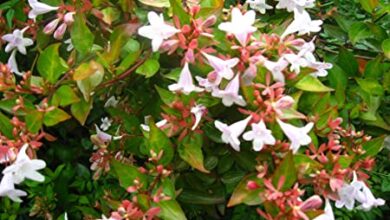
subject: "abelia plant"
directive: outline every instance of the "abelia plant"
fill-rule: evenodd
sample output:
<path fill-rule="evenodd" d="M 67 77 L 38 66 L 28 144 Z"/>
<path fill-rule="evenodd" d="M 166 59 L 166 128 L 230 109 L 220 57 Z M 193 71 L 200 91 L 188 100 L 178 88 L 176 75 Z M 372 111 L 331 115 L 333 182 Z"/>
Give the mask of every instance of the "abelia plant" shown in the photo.
<path fill-rule="evenodd" d="M 368 62 L 361 77 L 352 53 L 344 50 L 335 58 L 324 53 L 330 31 L 322 32 L 325 18 L 333 13 L 333 8 L 324 15 L 321 3 L 313 0 L 250 0 L 240 3 L 217 0 L 168 1 L 131 0 L 109 1 L 88 1 L 9 1 L 0 5 L 0 14 L 6 12 L 6 20 L 0 19 L 0 32 L 3 48 L 0 58 L 0 89 L 2 96 L 0 103 L 0 162 L 3 168 L 0 186 L 1 203 L 11 212 L 0 217 L 14 219 L 21 214 L 19 203 L 28 210 L 30 216 L 47 219 L 199 219 L 234 219 L 238 216 L 256 219 L 335 219 L 342 210 L 365 212 L 387 206 L 384 199 L 378 197 L 369 181 L 375 167 L 375 157 L 385 145 L 385 135 L 373 132 L 361 125 L 375 125 L 389 131 L 389 115 L 378 111 L 390 84 L 388 75 L 365 72 L 382 62 L 382 73 L 388 70 L 389 47 L 384 39 L 380 59 Z M 355 44 L 367 34 L 362 29 L 350 40 Z M 345 86 L 350 78 L 357 81 L 347 92 Z M 360 97 L 356 105 L 347 102 L 346 94 L 351 101 Z M 21 17 L 13 17 L 16 10 L 22 10 Z M 374 10 L 382 10 L 383 5 L 378 2 Z M 387 83 L 382 87 L 377 79 L 385 79 Z M 243 208 L 245 214 L 236 214 Z M 349 78 L 345 72 L 355 76 Z M 381 34 L 388 36 L 388 30 Z"/>

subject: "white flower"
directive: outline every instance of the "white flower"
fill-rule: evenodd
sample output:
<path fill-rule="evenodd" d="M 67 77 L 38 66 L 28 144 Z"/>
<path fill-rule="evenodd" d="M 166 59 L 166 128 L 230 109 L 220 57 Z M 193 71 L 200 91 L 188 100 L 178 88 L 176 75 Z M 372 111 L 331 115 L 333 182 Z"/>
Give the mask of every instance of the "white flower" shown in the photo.
<path fill-rule="evenodd" d="M 335 220 L 334 215 L 331 204 L 330 203 L 328 198 L 325 199 L 325 204 L 324 213 L 314 218 L 313 220 Z"/>
<path fill-rule="evenodd" d="M 283 57 L 291 64 L 290 69 L 290 71 L 294 71 L 297 74 L 301 73 L 300 72 L 300 68 L 303 67 L 307 67 L 308 65 L 308 61 L 300 56 L 292 53 L 288 54 L 284 54 Z"/>
<path fill-rule="evenodd" d="M 13 174 L 5 174 L 2 179 L 0 183 L 0 197 L 8 196 L 6 197 L 8 197 L 15 202 L 21 202 L 23 201 L 19 198 L 22 196 L 27 196 L 27 194 L 26 192 L 21 190 L 15 189 L 14 182 L 12 175 Z"/>
<path fill-rule="evenodd" d="M 74 45 L 72 43 L 71 38 L 68 39 L 63 42 L 68 45 L 66 48 L 67 51 L 69 52 L 74 49 Z M 115 97 L 114 98 L 115 100 Z"/>
<path fill-rule="evenodd" d="M 264 144 L 270 145 L 274 145 L 276 141 L 274 137 L 272 136 L 271 132 L 272 131 L 267 129 L 265 124 L 262 119 L 259 123 L 255 124 L 256 123 L 251 124 L 252 130 L 247 132 L 243 134 L 243 138 L 248 141 L 253 141 L 253 149 L 256 151 L 261 151 L 264 146 Z"/>
<path fill-rule="evenodd" d="M 186 62 L 180 74 L 178 82 L 173 84 L 169 85 L 168 89 L 175 92 L 178 91 L 180 91 L 187 95 L 194 91 L 195 92 L 201 92 L 204 90 L 203 89 L 194 85 L 191 73 L 188 66 L 188 62 L 187 64 Z"/>
<path fill-rule="evenodd" d="M 357 209 L 361 209 L 365 211 L 369 211 L 370 210 L 374 207 L 381 206 L 385 204 L 385 202 L 383 199 L 379 198 L 375 198 L 373 194 L 369 188 L 364 184 L 363 183 L 362 192 L 363 193 L 365 199 L 362 201 L 358 201 L 362 203 L 357 208 Z"/>
<path fill-rule="evenodd" d="M 298 32 L 298 35 L 302 35 L 307 34 L 311 32 L 319 32 L 321 29 L 320 25 L 321 26 L 323 22 L 324 21 L 318 20 L 311 20 L 310 15 L 304 10 L 300 12 L 296 9 L 294 9 L 294 19 L 292 23 L 287 27 L 285 31 L 282 35 L 281 37 L 282 39 L 288 35 L 293 33 Z"/>
<path fill-rule="evenodd" d="M 255 10 L 259 11 L 261 14 L 265 14 L 266 10 L 274 8 L 270 5 L 266 4 L 266 0 L 247 0 L 246 3 L 249 3 L 250 7 Z"/>
<path fill-rule="evenodd" d="M 277 10 L 278 9 L 283 9 L 285 8 L 288 12 L 292 12 L 295 9 L 301 11 L 305 8 L 309 8 L 314 7 L 314 4 L 315 0 L 276 0 L 280 2 L 276 5 Z"/>
<path fill-rule="evenodd" d="M 222 102 L 225 106 L 229 106 L 228 107 L 233 105 L 233 103 L 236 103 L 237 105 L 244 106 L 247 104 L 241 95 L 239 95 L 239 88 L 240 84 L 239 83 L 239 74 L 237 74 L 236 77 L 231 80 L 224 90 L 214 89 L 212 93 L 212 96 L 220 98 L 222 98 Z"/>
<path fill-rule="evenodd" d="M 39 2 L 36 0 L 28 0 L 29 6 L 33 9 L 29 11 L 28 17 L 31 19 L 35 20 L 38 15 L 44 14 L 49 12 L 58 10 L 59 7 L 55 7 Z"/>
<path fill-rule="evenodd" d="M 119 101 L 119 100 L 116 99 L 115 96 L 111 96 L 105 103 L 104 106 L 105 108 L 112 107 L 116 107 L 118 105 Z"/>
<path fill-rule="evenodd" d="M 295 100 L 290 96 L 286 95 L 282 97 L 275 102 L 272 103 L 272 106 L 275 112 L 279 115 L 283 115 L 283 111 L 284 109 L 288 109 L 292 107 L 295 102 Z"/>
<path fill-rule="evenodd" d="M 152 49 L 153 51 L 157 51 L 160 47 L 162 45 L 163 41 L 181 31 L 172 26 L 168 25 L 164 22 L 163 14 L 158 15 L 158 14 L 152 11 L 148 13 L 148 18 L 150 25 L 139 28 L 138 33 L 140 35 L 144 37 L 148 38 L 152 40 Z"/>
<path fill-rule="evenodd" d="M 334 66 L 330 63 L 322 62 L 317 61 L 313 53 L 307 53 L 306 52 L 305 57 L 308 63 L 308 67 L 318 70 L 310 75 L 317 77 L 323 77 L 327 76 L 328 73 L 327 70 L 332 68 Z"/>
<path fill-rule="evenodd" d="M 143 130 L 148 132 L 150 131 L 150 127 L 147 125 L 149 120 L 148 121 L 147 117 L 145 117 L 145 124 L 142 124 L 140 125 Z M 162 120 L 154 124 L 159 128 L 160 128 L 167 124 L 169 122 L 165 119 Z"/>
<path fill-rule="evenodd" d="M 214 123 L 216 128 L 222 132 L 222 134 L 221 138 L 224 143 L 230 144 L 233 148 L 234 150 L 239 151 L 240 151 L 240 142 L 238 138 L 244 131 L 248 123 L 251 119 L 251 115 L 245 119 L 237 122 L 229 126 L 228 125 L 217 120 Z"/>
<path fill-rule="evenodd" d="M 232 68 L 238 64 L 239 60 L 238 58 L 235 58 L 227 60 L 223 60 L 215 56 L 210 55 L 205 53 L 202 53 L 207 59 L 209 63 L 214 69 L 215 72 L 220 76 L 226 79 L 231 80 L 234 75 L 234 73 L 231 68 Z"/>
<path fill-rule="evenodd" d="M 362 181 L 358 181 L 357 178 L 356 172 L 354 170 L 353 175 L 353 181 L 349 184 L 344 184 L 338 191 L 339 200 L 336 201 L 335 206 L 338 208 L 342 208 L 344 205 L 348 210 L 352 210 L 354 208 L 355 200 L 361 201 L 365 201 L 365 196 L 361 190 L 363 188 L 364 184 Z"/>
<path fill-rule="evenodd" d="M 291 143 L 289 148 L 294 152 L 292 153 L 296 153 L 301 145 L 305 145 L 310 144 L 312 140 L 308 134 L 312 128 L 314 124 L 311 122 L 309 123 L 305 126 L 300 128 L 287 123 L 282 122 L 279 118 L 277 121 L 284 133 L 289 139 Z"/>
<path fill-rule="evenodd" d="M 121 136 L 113 136 L 99 129 L 99 127 L 95 124 L 96 133 L 97 133 L 96 135 L 99 140 L 105 143 L 108 143 L 112 141 L 113 140 L 119 140 L 123 137 Z"/>
<path fill-rule="evenodd" d="M 198 76 L 195 76 L 196 80 L 198 81 L 200 86 L 204 87 L 206 91 L 210 92 L 214 90 L 214 89 L 218 89 L 218 87 L 222 80 L 222 78 L 217 72 L 213 71 L 214 72 L 210 72 L 207 76 L 207 78 L 203 78 Z"/>
<path fill-rule="evenodd" d="M 100 129 L 103 129 L 101 130 L 106 131 L 111 127 L 113 120 L 108 118 L 109 117 L 106 117 L 101 119 L 102 124 L 100 125 Z"/>
<path fill-rule="evenodd" d="M 26 152 L 28 145 L 29 144 L 25 144 L 20 150 L 14 163 L 11 165 L 5 168 L 2 173 L 5 175 L 9 174 L 12 175 L 13 180 L 15 184 L 18 184 L 24 181 L 25 178 L 30 179 L 35 181 L 42 182 L 45 180 L 44 176 L 38 172 L 36 171 L 46 167 L 46 163 L 42 160 L 36 159 L 32 159 L 32 160 L 27 156 Z"/>
<path fill-rule="evenodd" d="M 285 78 L 283 72 L 284 69 L 288 66 L 288 62 L 282 57 L 276 62 L 270 61 L 266 59 L 263 62 L 264 66 L 272 73 L 274 80 L 280 82 L 284 83 L 285 82 Z"/>
<path fill-rule="evenodd" d="M 25 55 L 26 55 L 27 51 L 26 52 L 26 47 L 33 45 L 33 41 L 32 40 L 28 38 L 24 38 L 23 35 L 25 31 L 29 27 L 27 27 L 22 30 L 18 29 L 15 29 L 12 34 L 7 34 L 3 36 L 2 37 L 3 40 L 8 42 L 7 46 L 5 48 L 5 52 L 8 53 L 14 49 L 16 49 L 21 53 Z"/>
<path fill-rule="evenodd" d="M 240 9 L 236 8 L 233 8 L 231 22 L 227 22 L 221 23 L 218 27 L 220 30 L 233 34 L 236 38 L 241 44 L 243 46 L 245 46 L 247 42 L 248 36 L 250 34 L 256 31 L 256 27 L 252 26 L 254 24 L 255 20 L 256 13 L 252 10 L 247 11 L 244 15 L 241 13 Z"/>
<path fill-rule="evenodd" d="M 23 76 L 24 73 L 20 72 L 18 68 L 18 65 L 16 59 L 16 54 L 17 50 L 13 50 L 8 60 L 7 64 L 11 71 L 12 72 L 20 76 Z"/>
<path fill-rule="evenodd" d="M 198 125 L 199 124 L 202 117 L 206 110 L 206 107 L 202 105 L 198 104 L 200 105 L 195 105 L 195 106 L 191 108 L 191 113 L 194 114 L 195 118 L 195 121 L 191 129 L 191 130 L 195 130 Z"/>

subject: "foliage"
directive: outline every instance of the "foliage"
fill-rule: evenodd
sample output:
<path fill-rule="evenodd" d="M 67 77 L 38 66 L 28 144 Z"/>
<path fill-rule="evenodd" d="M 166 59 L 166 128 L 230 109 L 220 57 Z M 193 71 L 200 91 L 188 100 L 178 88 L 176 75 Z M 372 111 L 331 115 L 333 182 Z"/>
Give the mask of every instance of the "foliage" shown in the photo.
<path fill-rule="evenodd" d="M 22 203 L 14 202 L 0 192 L 0 219 L 99 219 L 104 215 L 116 219 L 287 219 L 314 218 L 323 214 L 323 201 L 328 197 L 332 204 L 340 199 L 338 193 L 343 186 L 353 181 L 352 176 L 357 173 L 359 180 L 367 184 L 375 197 L 390 200 L 389 143 L 390 123 L 390 9 L 388 0 L 324 0 L 303 8 L 313 19 L 323 21 L 322 30 L 298 35 L 302 30 L 286 33 L 295 19 L 292 12 L 277 8 L 278 1 L 266 0 L 272 8 L 263 13 L 257 11 L 254 31 L 246 33 L 244 40 L 220 27 L 234 18 L 234 10 L 250 13 L 252 4 L 233 0 L 157 0 L 96 0 L 80 1 L 40 0 L 45 4 L 58 7 L 31 19 L 26 12 L 33 11 L 34 1 L 9 1 L 0 4 L 0 37 L 20 29 L 25 38 L 33 39 L 34 45 L 25 44 L 26 54 L 18 47 L 7 52 L 10 42 L 4 36 L 0 41 L 0 161 L 2 169 L 15 163 L 19 151 L 25 143 L 29 144 L 28 156 L 46 161 L 47 167 L 40 172 L 46 177 L 43 183 L 25 179 L 21 184 L 15 182 L 15 187 L 28 193 Z M 388 203 L 370 207 L 370 211 L 332 207 L 337 219 L 382 219 L 390 212 Z M 254 125 L 262 122 L 272 137 L 264 135 L 260 147 L 248 136 Z M 311 44 L 314 61 L 289 60 L 286 55 L 298 53 Z M 151 11 L 165 19 L 151 35 L 150 28 L 153 24 Z M 210 83 L 220 80 L 216 88 L 207 88 L 200 78 Z M 237 144 L 233 139 L 235 134 L 242 141 Z"/>

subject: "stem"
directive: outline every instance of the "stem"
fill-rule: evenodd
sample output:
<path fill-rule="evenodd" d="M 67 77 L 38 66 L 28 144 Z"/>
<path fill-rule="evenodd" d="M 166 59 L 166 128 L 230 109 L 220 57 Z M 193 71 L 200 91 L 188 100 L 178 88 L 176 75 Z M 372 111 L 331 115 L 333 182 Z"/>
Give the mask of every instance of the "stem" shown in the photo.
<path fill-rule="evenodd" d="M 115 83 L 120 80 L 125 78 L 131 74 L 133 72 L 149 58 L 150 54 L 150 52 L 146 54 L 145 57 L 140 60 L 134 65 L 129 69 L 116 77 L 115 77 L 112 79 L 103 83 L 98 86 L 99 89 L 108 87 L 109 86 Z"/>

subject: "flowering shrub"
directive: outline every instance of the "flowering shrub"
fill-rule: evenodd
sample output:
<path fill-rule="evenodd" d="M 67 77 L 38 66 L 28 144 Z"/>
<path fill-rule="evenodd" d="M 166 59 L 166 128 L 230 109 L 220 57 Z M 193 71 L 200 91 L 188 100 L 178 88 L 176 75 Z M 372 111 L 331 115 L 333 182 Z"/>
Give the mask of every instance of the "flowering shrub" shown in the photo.
<path fill-rule="evenodd" d="M 2 50 L 0 54 L 0 88 L 2 95 L 0 102 L 0 160 L 2 171 L 0 187 L 1 219 L 16 219 L 20 216 L 48 219 L 260 219 L 335 219 L 335 215 L 347 218 L 378 219 L 389 209 L 385 203 L 390 181 L 384 170 L 389 164 L 381 153 L 381 166 L 375 168 L 376 156 L 388 142 L 386 135 L 390 129 L 389 98 L 390 79 L 389 8 L 386 1 L 362 1 L 353 4 L 345 1 L 316 2 L 312 0 L 250 0 L 243 2 L 212 0 L 158 0 L 80 1 L 38 0 L 18 1 L 11 0 L 0 4 L 0 31 Z M 385 184 L 377 179 L 381 174 Z M 374 188 L 381 183 L 381 191 Z"/>

